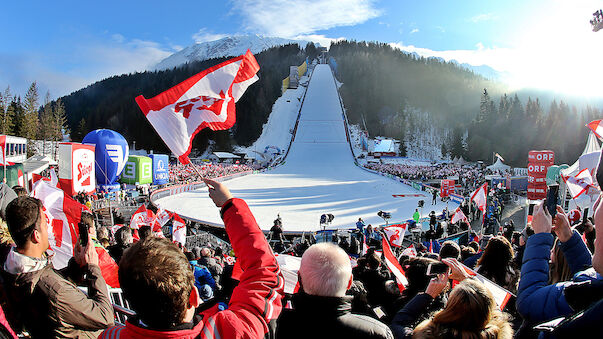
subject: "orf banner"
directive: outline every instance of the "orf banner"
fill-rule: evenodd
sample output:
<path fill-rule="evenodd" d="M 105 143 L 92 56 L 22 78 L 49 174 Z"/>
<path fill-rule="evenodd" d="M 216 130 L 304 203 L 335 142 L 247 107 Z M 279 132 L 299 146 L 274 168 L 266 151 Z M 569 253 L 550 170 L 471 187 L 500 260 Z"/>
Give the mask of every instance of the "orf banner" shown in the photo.
<path fill-rule="evenodd" d="M 538 200 L 545 199 L 547 188 L 546 179 L 548 168 L 554 164 L 554 151 L 546 150 L 539 151 L 533 150 L 528 153 L 528 179 L 527 198 L 530 200 Z"/>
<path fill-rule="evenodd" d="M 441 180 L 441 187 L 440 194 L 442 198 L 447 197 L 451 194 L 454 193 L 455 185 L 455 181 L 453 180 L 448 179 L 445 179 Z"/>
<path fill-rule="evenodd" d="M 59 146 L 59 180 L 61 187 L 67 194 L 72 195 L 82 192 L 89 193 L 95 191 L 96 184 L 95 173 L 95 146 L 91 145 L 75 143 L 61 143 Z"/>

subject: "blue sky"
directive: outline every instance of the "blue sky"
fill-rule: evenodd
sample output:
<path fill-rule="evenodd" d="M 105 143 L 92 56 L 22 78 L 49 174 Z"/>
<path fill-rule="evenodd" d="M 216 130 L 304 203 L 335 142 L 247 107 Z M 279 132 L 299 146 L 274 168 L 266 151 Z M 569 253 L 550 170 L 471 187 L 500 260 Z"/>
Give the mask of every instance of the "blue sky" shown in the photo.
<path fill-rule="evenodd" d="M 37 81 L 42 91 L 50 90 L 52 98 L 65 94 L 112 75 L 145 70 L 169 55 L 188 45 L 234 34 L 251 34 L 310 39 L 327 45 L 330 40 L 342 38 L 386 42 L 403 50 L 479 65 L 485 64 L 504 73 L 509 84 L 515 88 L 530 86 L 573 94 L 602 95 L 598 79 L 602 79 L 603 32 L 591 32 L 589 22 L 593 12 L 603 6 L 603 2 L 594 0 L 574 1 L 548 0 L 494 2 L 490 1 L 439 1 L 303 0 L 145 1 L 107 1 L 102 2 L 82 1 L 13 1 L 3 4 L 0 19 L 0 90 L 10 85 L 14 93 L 23 95 L 32 81 Z"/>

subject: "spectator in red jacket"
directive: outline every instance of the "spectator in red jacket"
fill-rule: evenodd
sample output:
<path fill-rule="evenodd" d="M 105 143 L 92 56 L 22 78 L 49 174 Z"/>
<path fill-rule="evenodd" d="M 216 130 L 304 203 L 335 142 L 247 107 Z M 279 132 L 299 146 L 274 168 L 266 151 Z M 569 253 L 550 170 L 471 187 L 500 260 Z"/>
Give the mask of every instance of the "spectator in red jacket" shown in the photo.
<path fill-rule="evenodd" d="M 138 316 L 128 320 L 125 326 L 117 326 L 106 330 L 101 337 L 107 338 L 263 338 L 271 329 L 270 324 L 280 315 L 284 283 L 278 264 L 248 207 L 243 200 L 233 198 L 228 189 L 220 183 L 210 180 L 204 180 L 209 188 L 209 193 L 216 206 L 220 207 L 226 230 L 243 272 L 238 285 L 234 290 L 227 309 L 223 311 L 224 305 L 217 305 L 197 315 L 195 309 L 200 303 L 199 294 L 194 285 L 194 276 L 186 257 L 178 248 L 165 239 L 150 237 L 132 246 L 124 255 L 119 267 L 119 280 L 125 297 Z"/>

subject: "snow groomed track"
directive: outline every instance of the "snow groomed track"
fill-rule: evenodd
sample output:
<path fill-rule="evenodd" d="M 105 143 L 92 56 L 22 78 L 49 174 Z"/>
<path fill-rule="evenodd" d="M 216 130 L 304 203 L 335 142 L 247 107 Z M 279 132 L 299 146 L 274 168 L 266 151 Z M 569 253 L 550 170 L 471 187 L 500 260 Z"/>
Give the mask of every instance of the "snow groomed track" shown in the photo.
<path fill-rule="evenodd" d="M 319 219 L 322 214 L 331 213 L 336 217 L 328 228 L 352 228 L 359 217 L 374 225 L 383 224 L 383 220 L 376 215 L 379 210 L 391 212 L 392 216 L 390 223 L 410 219 L 420 199 L 424 199 L 426 204 L 423 213 L 427 214 L 432 210 L 441 211 L 446 205 L 442 203 L 432 207 L 430 194 L 416 190 L 409 186 L 367 171 L 356 166 L 346 136 L 343 114 L 334 80 L 328 65 L 317 65 L 308 87 L 296 135 L 284 164 L 266 172 L 239 177 L 225 182 L 235 197 L 246 199 L 261 228 L 267 231 L 273 225 L 273 221 L 280 213 L 286 233 L 320 230 Z M 208 196 L 207 188 L 162 198 L 155 202 L 162 207 L 186 217 L 211 224 L 222 224 L 218 211 Z M 425 197 L 394 197 L 391 195 L 417 194 L 425 194 Z"/>

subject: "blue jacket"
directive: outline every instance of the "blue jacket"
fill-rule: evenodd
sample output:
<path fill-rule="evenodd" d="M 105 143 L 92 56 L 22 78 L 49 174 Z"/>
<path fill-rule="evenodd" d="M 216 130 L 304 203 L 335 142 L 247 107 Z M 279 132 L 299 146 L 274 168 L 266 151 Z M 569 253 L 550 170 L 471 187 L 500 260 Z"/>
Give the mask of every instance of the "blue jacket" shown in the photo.
<path fill-rule="evenodd" d="M 516 305 L 517 310 L 526 321 L 531 324 L 540 323 L 551 319 L 569 315 L 574 312 L 566 300 L 564 289 L 573 283 L 590 280 L 603 280 L 603 278 L 592 269 L 585 269 L 592 266 L 592 256 L 576 231 L 571 238 L 560 246 L 573 275 L 572 281 L 562 282 L 552 285 L 548 285 L 550 252 L 554 241 L 553 235 L 548 233 L 538 233 L 529 237 L 524 254 Z"/>
<path fill-rule="evenodd" d="M 197 261 L 189 261 L 192 267 L 194 272 L 195 282 L 195 286 L 199 289 L 201 289 L 203 285 L 207 284 L 213 289 L 211 290 L 216 290 L 217 285 L 209 270 L 205 266 L 197 264 Z"/>

